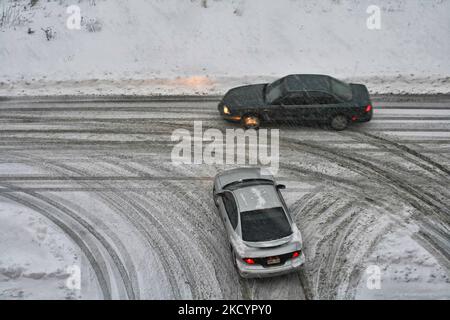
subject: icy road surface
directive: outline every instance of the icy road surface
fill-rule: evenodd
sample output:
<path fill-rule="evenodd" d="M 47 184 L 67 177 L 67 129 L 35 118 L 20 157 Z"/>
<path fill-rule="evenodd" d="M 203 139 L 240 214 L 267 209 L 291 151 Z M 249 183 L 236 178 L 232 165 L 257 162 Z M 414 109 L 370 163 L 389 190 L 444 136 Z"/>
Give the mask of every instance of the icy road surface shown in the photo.
<path fill-rule="evenodd" d="M 240 280 L 233 268 L 227 238 L 211 197 L 212 177 L 224 167 L 207 165 L 173 165 L 170 156 L 174 144 L 170 139 L 173 130 L 180 128 L 192 129 L 194 120 L 203 120 L 203 128 L 237 128 L 218 117 L 216 98 L 123 101 L 32 99 L 0 101 L 0 299 L 59 298 L 78 299 L 191 299 L 267 299 L 450 298 L 450 96 L 412 98 L 376 97 L 373 122 L 357 125 L 344 132 L 334 132 L 323 128 L 280 125 L 280 170 L 277 178 L 288 187 L 283 193 L 304 239 L 307 262 L 300 272 L 277 278 L 260 280 Z M 381 280 L 379 288 L 372 282 L 378 271 Z"/>

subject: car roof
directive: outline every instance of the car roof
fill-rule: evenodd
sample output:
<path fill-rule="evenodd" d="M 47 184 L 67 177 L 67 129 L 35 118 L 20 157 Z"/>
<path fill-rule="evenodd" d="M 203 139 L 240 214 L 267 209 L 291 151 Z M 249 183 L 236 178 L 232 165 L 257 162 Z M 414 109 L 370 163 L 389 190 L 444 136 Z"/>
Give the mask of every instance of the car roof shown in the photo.
<path fill-rule="evenodd" d="M 330 81 L 331 77 L 326 75 L 314 74 L 295 74 L 284 77 L 282 82 L 284 87 L 287 92 L 300 91 L 322 91 L 329 92 L 331 89 Z"/>
<path fill-rule="evenodd" d="M 238 168 L 225 171 L 217 175 L 221 188 L 223 188 L 228 185 L 232 183 L 247 180 L 257 179 L 274 180 L 272 175 L 266 169 L 262 168 L 258 168 L 254 167 L 255 168 Z"/>
<path fill-rule="evenodd" d="M 236 200 L 238 204 L 240 212 L 244 212 L 249 211 L 265 209 L 277 207 L 282 207 L 281 202 L 274 186 L 274 185 L 265 184 L 267 185 L 261 184 L 263 185 L 258 185 L 248 186 L 234 190 L 233 192 Z"/>

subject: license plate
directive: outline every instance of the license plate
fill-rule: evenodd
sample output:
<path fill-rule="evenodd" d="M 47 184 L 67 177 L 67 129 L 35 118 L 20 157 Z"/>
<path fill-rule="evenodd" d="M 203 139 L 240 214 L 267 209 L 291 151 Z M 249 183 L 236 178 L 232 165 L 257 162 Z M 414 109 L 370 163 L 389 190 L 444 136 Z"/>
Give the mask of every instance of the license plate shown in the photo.
<path fill-rule="evenodd" d="M 271 257 L 267 259 L 267 264 L 270 265 L 276 264 L 280 263 L 280 258 L 278 257 Z"/>

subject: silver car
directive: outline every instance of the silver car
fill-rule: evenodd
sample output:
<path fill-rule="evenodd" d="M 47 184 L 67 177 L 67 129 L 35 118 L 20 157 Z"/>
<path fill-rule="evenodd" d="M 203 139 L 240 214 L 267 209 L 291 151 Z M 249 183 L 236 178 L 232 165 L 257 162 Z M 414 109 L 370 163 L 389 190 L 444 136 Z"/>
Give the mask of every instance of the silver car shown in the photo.
<path fill-rule="evenodd" d="M 302 251 L 302 237 L 288 210 L 280 191 L 286 187 L 276 183 L 272 175 L 259 168 L 240 168 L 222 172 L 215 177 L 213 192 L 214 201 L 220 213 L 230 240 L 233 263 L 242 277 L 247 278 L 275 276 L 291 272 L 298 269 L 305 262 L 305 257 Z"/>

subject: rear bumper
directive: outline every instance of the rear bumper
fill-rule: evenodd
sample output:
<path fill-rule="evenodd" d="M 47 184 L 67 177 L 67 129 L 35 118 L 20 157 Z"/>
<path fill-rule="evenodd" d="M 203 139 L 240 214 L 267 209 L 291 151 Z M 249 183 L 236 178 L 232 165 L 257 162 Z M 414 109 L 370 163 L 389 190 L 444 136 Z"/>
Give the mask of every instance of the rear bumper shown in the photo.
<path fill-rule="evenodd" d="M 286 261 L 284 265 L 269 267 L 264 267 L 260 265 L 248 265 L 241 261 L 237 260 L 237 268 L 240 276 L 244 278 L 259 278 L 272 277 L 281 275 L 293 272 L 297 270 L 304 264 L 305 260 L 305 256 L 302 251 L 302 254 L 297 258 Z"/>
<path fill-rule="evenodd" d="M 368 113 L 367 113 L 361 116 L 357 116 L 357 119 L 352 122 L 369 122 L 372 118 L 372 112 Z"/>

